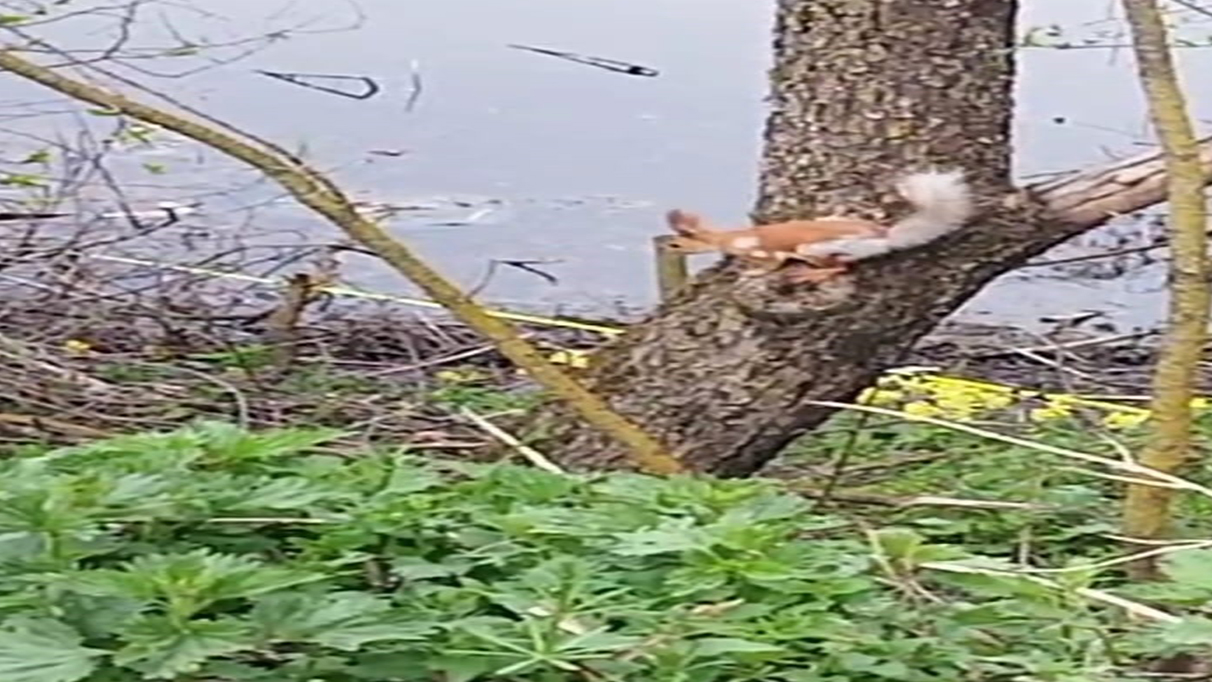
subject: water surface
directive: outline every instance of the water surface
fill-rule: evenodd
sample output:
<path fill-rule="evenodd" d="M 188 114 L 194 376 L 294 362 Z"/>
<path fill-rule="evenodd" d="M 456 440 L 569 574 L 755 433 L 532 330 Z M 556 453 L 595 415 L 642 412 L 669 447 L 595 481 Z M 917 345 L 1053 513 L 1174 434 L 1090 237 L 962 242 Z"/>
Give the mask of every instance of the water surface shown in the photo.
<path fill-rule="evenodd" d="M 691 207 L 725 221 L 742 221 L 754 202 L 773 1 L 758 0 L 362 0 L 357 28 L 298 36 L 232 64 L 183 78 L 151 82 L 217 116 L 306 153 L 361 198 L 424 207 L 393 218 L 389 226 L 465 286 L 479 282 L 491 259 L 557 261 L 544 267 L 560 280 L 556 286 L 523 271 L 500 269 L 481 295 L 497 302 L 540 309 L 614 312 L 621 306 L 642 310 L 656 298 L 648 239 L 663 228 L 661 216 L 669 206 Z M 1024 177 L 1085 166 L 1145 150 L 1151 134 L 1127 49 L 1066 50 L 1032 49 L 1022 51 L 1016 128 L 1017 172 Z M 1164 302 L 1158 266 L 1111 280 L 1033 269 L 1005 276 L 958 313 L 961 319 L 1025 324 L 1088 310 L 1107 310 L 1121 326 L 1153 324 Z M 211 228 L 274 232 L 273 240 L 330 240 L 333 228 L 284 202 L 260 207 L 250 220 L 223 211 L 264 202 L 276 192 L 235 167 L 175 146 L 150 153 L 170 171 L 155 182 L 141 176 L 131 190 L 142 201 L 222 186 L 241 190 L 205 198 Z M 177 16 L 182 26 L 213 38 L 279 28 L 310 16 L 333 28 L 352 22 L 350 5 L 333 0 L 289 4 L 207 0 L 206 15 Z M 1022 26 L 1060 24 L 1073 39 L 1111 35 L 1123 25 L 1107 20 L 1110 4 L 1083 0 L 1026 1 Z M 385 86 L 381 96 L 359 102 L 264 78 L 254 69 L 372 76 Z M 625 60 L 660 70 L 658 78 L 633 77 L 506 48 L 512 42 Z M 1212 76 L 1207 52 L 1196 49 L 1183 52 L 1184 76 L 1198 114 L 1208 118 Z M 354 258 L 346 271 L 350 283 L 387 292 L 416 293 L 373 260 Z M 1130 224 L 1077 243 L 1078 253 L 1103 248 L 1120 233 L 1127 244 L 1138 243 L 1145 231 Z M 413 61 L 425 86 L 414 110 L 405 111 Z M 6 98 L 30 94 L 21 85 Z M 1199 24 L 1186 30 L 1200 37 Z"/>

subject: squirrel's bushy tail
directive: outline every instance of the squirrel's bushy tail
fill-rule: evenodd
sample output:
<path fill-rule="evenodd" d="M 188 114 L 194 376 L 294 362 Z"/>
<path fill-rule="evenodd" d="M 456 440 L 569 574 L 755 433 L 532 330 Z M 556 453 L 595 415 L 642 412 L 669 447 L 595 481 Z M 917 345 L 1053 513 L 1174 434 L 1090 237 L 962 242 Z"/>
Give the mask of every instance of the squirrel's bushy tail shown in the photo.
<path fill-rule="evenodd" d="M 883 237 L 850 237 L 820 242 L 797 249 L 798 254 L 810 256 L 841 256 L 851 260 L 861 260 L 923 245 L 959 229 L 973 214 L 973 205 L 970 189 L 962 170 L 917 172 L 903 176 L 896 186 L 897 190 L 914 208 L 914 212 L 894 223 Z"/>
<path fill-rule="evenodd" d="M 897 184 L 897 191 L 914 206 L 914 212 L 893 224 L 888 233 L 888 250 L 908 249 L 928 243 L 963 226 L 973 213 L 973 204 L 970 189 L 961 170 L 919 172 L 905 176 Z"/>

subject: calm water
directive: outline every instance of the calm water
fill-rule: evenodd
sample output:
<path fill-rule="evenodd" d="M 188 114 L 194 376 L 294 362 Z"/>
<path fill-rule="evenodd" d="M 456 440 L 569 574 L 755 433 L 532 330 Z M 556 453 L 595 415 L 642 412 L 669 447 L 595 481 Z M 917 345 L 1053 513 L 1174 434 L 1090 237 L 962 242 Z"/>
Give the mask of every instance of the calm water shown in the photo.
<path fill-rule="evenodd" d="M 390 227 L 466 286 L 478 281 L 491 259 L 558 260 L 544 268 L 560 279 L 556 286 L 525 272 L 501 269 L 483 294 L 489 300 L 528 307 L 615 310 L 619 304 L 641 309 L 655 298 L 648 238 L 662 228 L 661 214 L 671 206 L 691 207 L 725 221 L 743 219 L 753 202 L 773 2 L 765 0 L 360 0 L 363 21 L 354 29 L 298 36 L 228 66 L 170 81 L 151 81 L 183 100 L 289 146 L 305 146 L 308 157 L 334 174 L 361 199 L 425 206 L 391 220 Z M 1141 151 L 1150 137 L 1129 54 L 1124 49 L 1028 50 L 1022 54 L 1017 133 L 1019 175 L 1063 170 Z M 165 164 L 169 174 L 152 180 L 129 164 L 135 199 L 150 202 L 170 196 L 204 195 L 206 214 L 194 220 L 217 230 L 272 230 L 270 241 L 331 239 L 332 228 L 283 202 L 262 206 L 252 213 L 226 213 L 235 206 L 259 205 L 276 194 L 244 171 L 183 146 L 145 153 L 138 160 Z M 1108 309 L 1121 326 L 1150 324 L 1163 304 L 1157 267 L 1116 279 L 1063 279 L 1043 268 L 1006 276 L 960 312 L 962 319 L 1030 324 L 1042 316 Z M 177 15 L 182 27 L 215 40 L 317 20 L 312 28 L 339 28 L 353 19 L 349 4 L 329 0 L 283 3 L 206 0 L 207 15 Z M 1115 3 L 1091 0 L 1038 0 L 1026 2 L 1023 25 L 1059 24 L 1080 38 L 1123 27 L 1106 19 Z M 383 83 L 382 95 L 360 102 L 264 78 L 253 69 L 371 76 Z M 637 78 L 512 49 L 506 43 L 519 43 L 625 60 L 661 70 L 658 78 Z M 1186 80 L 1199 115 L 1212 118 L 1210 52 L 1194 49 L 1183 53 Z M 373 261 L 350 259 L 346 274 L 351 284 L 410 294 L 413 289 Z M 411 61 L 417 61 L 424 88 L 413 112 L 405 111 Z M 5 78 L 5 101 L 45 96 Z M 60 117 L 7 122 L 44 132 L 65 122 Z M 1060 256 L 1106 247 L 1112 233 L 1061 251 Z M 1188 28 L 1193 38 L 1212 31 L 1211 25 Z M 74 41 L 87 34 L 87 27 L 72 27 Z M 438 225 L 472 217 L 471 224 Z"/>

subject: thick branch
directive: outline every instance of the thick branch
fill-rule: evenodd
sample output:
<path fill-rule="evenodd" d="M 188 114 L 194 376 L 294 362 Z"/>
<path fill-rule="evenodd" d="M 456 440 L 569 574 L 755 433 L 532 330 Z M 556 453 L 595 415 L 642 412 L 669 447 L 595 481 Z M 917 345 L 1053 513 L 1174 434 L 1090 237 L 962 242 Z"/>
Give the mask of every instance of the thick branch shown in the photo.
<path fill-rule="evenodd" d="M 1135 212 L 1166 200 L 1167 194 L 1167 163 L 1163 151 L 1141 153 L 1108 165 L 1070 174 L 1054 179 L 1030 185 L 1026 188 L 1044 207 L 1057 224 L 1054 229 L 1073 230 L 1088 230 L 1099 226 L 1113 218 Z M 1199 141 L 1195 151 L 1201 165 L 1205 184 L 1212 181 L 1212 136 Z"/>

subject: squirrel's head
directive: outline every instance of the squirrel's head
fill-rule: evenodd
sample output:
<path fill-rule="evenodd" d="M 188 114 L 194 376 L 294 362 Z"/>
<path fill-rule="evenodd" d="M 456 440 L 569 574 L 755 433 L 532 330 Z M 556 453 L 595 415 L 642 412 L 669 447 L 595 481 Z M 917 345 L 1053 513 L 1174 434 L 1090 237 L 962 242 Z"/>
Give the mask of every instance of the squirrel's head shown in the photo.
<path fill-rule="evenodd" d="M 675 236 L 664 242 L 666 248 L 672 251 L 684 253 L 701 253 L 715 251 L 719 248 L 714 238 L 715 232 L 704 225 L 704 220 L 696 214 L 674 209 L 667 213 L 666 218 L 669 226 Z"/>

